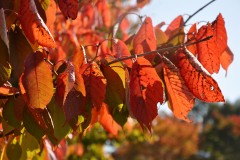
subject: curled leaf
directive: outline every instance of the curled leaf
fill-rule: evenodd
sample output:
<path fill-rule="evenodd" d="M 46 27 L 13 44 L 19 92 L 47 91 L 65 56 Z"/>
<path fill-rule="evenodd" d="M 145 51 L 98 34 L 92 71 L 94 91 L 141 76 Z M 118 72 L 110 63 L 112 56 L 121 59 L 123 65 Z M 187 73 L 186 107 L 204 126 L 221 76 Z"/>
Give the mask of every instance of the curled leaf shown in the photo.
<path fill-rule="evenodd" d="M 20 0 L 20 4 L 19 15 L 20 13 L 19 20 L 20 22 L 23 30 L 26 36 L 32 44 L 36 43 L 36 42 L 40 45 L 47 47 L 54 48 L 56 45 L 54 40 L 49 30 L 44 22 L 38 13 L 34 0 Z"/>

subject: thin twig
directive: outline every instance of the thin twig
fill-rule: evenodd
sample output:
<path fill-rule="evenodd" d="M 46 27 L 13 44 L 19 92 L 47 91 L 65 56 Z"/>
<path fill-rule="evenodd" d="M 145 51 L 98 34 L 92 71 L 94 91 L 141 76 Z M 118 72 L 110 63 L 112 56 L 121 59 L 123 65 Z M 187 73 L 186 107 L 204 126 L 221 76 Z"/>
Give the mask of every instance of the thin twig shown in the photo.
<path fill-rule="evenodd" d="M 188 17 L 188 18 L 184 23 L 184 27 L 188 21 L 199 12 L 202 10 L 215 1 L 217 0 L 213 0 L 209 2 L 202 7 L 198 9 L 198 10 Z"/>
<path fill-rule="evenodd" d="M 195 42 L 189 43 L 188 42 L 184 44 L 179 45 L 171 47 L 168 47 L 152 51 L 147 52 L 140 54 L 135 54 L 127 57 L 119 58 L 108 63 L 108 65 L 121 61 L 138 57 L 144 57 L 142 56 L 153 54 L 157 52 L 161 52 L 170 50 L 179 48 L 183 46 L 188 46 L 196 44 L 201 42 L 206 41 L 212 38 L 214 36 L 209 36 L 205 38 Z"/>

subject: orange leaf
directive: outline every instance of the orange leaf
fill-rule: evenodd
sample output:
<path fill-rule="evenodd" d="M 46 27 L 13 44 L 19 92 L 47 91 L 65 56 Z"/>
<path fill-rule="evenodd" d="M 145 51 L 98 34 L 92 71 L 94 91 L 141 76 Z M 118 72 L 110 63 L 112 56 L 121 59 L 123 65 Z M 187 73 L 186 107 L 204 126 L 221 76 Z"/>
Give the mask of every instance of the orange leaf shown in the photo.
<path fill-rule="evenodd" d="M 196 23 L 192 25 L 187 34 L 187 37 L 188 41 L 192 43 L 196 42 L 196 40 L 197 28 Z M 187 45 L 187 49 L 195 56 L 197 55 L 197 45 L 195 44 L 192 45 L 188 46 Z"/>
<path fill-rule="evenodd" d="M 215 41 L 215 39 L 214 37 L 209 40 L 199 43 L 197 43 L 198 57 L 198 59 L 205 68 L 207 69 L 210 74 L 217 73 L 219 73 L 218 72 L 220 68 L 220 58 L 221 52 L 220 54 Z M 209 23 L 206 25 L 201 27 L 198 32 L 197 36 L 197 40 L 200 40 L 205 38 L 209 36 L 213 36 L 214 33 L 211 27 L 210 23 Z"/>
<path fill-rule="evenodd" d="M 54 0 L 49 0 L 49 4 L 50 3 L 45 12 L 46 12 L 46 16 L 47 22 L 46 20 L 46 25 L 49 29 L 51 33 L 54 33 L 54 23 L 56 19 L 57 6 Z"/>
<path fill-rule="evenodd" d="M 172 32 L 177 29 L 181 27 L 182 27 L 184 22 L 183 21 L 183 17 L 180 15 L 176 17 L 170 24 L 167 28 L 165 32 L 168 37 L 171 37 Z"/>
<path fill-rule="evenodd" d="M 164 101 L 164 89 L 163 84 L 161 80 L 158 76 L 155 70 L 152 66 L 149 61 L 144 58 L 138 58 L 136 62 L 133 63 L 130 79 L 130 108 L 133 115 L 138 120 L 141 125 L 145 125 L 150 131 L 151 123 L 153 120 L 157 115 L 157 104 L 158 102 L 163 103 Z"/>
<path fill-rule="evenodd" d="M 96 107 L 93 108 L 91 114 L 92 115 L 91 122 L 89 127 L 91 128 L 95 123 L 99 121 L 100 125 L 101 124 L 105 130 L 109 132 L 115 136 L 117 136 L 118 132 L 120 129 L 120 127 L 114 120 L 112 116 L 109 112 L 109 110 L 107 104 L 103 103 L 99 111 L 98 110 Z"/>
<path fill-rule="evenodd" d="M 218 86 L 217 82 L 213 79 L 209 73 L 201 64 L 197 59 L 197 58 L 192 55 L 192 53 L 191 53 L 186 50 L 181 49 L 177 51 L 178 66 L 179 70 L 182 77 L 185 82 L 186 85 L 195 97 L 203 101 L 208 102 L 223 102 L 225 101 L 220 89 Z"/>
<path fill-rule="evenodd" d="M 59 7 L 61 11 L 66 18 L 76 19 L 77 18 L 79 6 L 78 5 L 78 0 L 59 0 Z"/>
<path fill-rule="evenodd" d="M 168 98 L 169 103 L 171 108 L 173 112 L 176 117 L 184 120 L 189 121 L 187 117 L 189 111 L 193 108 L 194 104 L 194 97 L 187 87 L 186 87 L 185 83 L 180 74 L 178 69 L 171 61 L 164 57 L 163 56 L 164 66 L 164 78 L 166 86 Z"/>
<path fill-rule="evenodd" d="M 227 73 L 227 71 L 230 64 L 232 63 L 234 56 L 232 52 L 228 46 L 222 54 L 220 58 L 220 60 L 222 68 L 226 70 L 226 75 Z"/>
<path fill-rule="evenodd" d="M 52 48 L 56 47 L 55 41 L 54 40 L 51 34 L 46 25 L 38 13 L 34 0 L 21 0 L 20 3 L 20 9 L 19 11 L 20 15 L 19 20 L 21 24 L 23 30 L 26 36 L 33 45 L 36 42 L 40 45 L 47 47 L 51 47 Z"/>
<path fill-rule="evenodd" d="M 218 49 L 219 54 L 223 53 L 224 51 L 227 47 L 227 34 L 225 26 L 225 23 L 223 18 L 221 14 L 221 12 L 213 23 L 212 21 L 213 34 L 215 41 L 216 44 Z"/>
<path fill-rule="evenodd" d="M 22 86 L 24 87 L 25 91 L 20 87 L 22 93 L 26 92 L 27 103 L 29 107 L 35 108 L 39 108 L 44 109 L 46 106 L 50 101 L 53 95 L 52 73 L 47 63 L 43 60 L 44 56 L 41 52 L 37 51 L 28 55 L 25 62 L 25 68 L 24 73 L 22 77 Z"/>
<path fill-rule="evenodd" d="M 99 67 L 96 63 L 91 63 L 93 64 L 84 64 L 80 70 L 80 73 L 82 73 L 86 89 L 86 93 L 93 106 L 97 107 L 99 109 L 102 105 L 103 101 L 104 102 L 106 90 L 106 83 L 107 83 L 105 78 Z"/>
<path fill-rule="evenodd" d="M 116 58 L 121 58 L 131 56 L 131 54 L 129 50 L 128 49 L 127 45 L 122 41 L 118 39 L 114 39 L 113 42 L 112 49 L 113 47 L 113 53 Z M 129 59 L 127 60 L 122 61 L 129 67 L 131 68 L 132 66 L 132 60 Z"/>
<path fill-rule="evenodd" d="M 154 32 L 154 27 L 153 29 L 152 21 L 150 17 L 146 17 L 146 18 L 141 27 L 134 37 L 133 42 L 134 53 L 136 54 L 140 54 L 146 52 L 156 50 L 156 40 Z M 154 55 L 153 54 L 149 54 L 151 55 L 147 55 L 144 57 L 150 61 L 152 61 L 154 57 Z"/>
<path fill-rule="evenodd" d="M 6 82 L 5 85 L 4 83 L 1 87 L 0 85 L 0 95 L 13 95 L 19 92 L 19 90 L 17 88 L 13 87 L 12 86 L 7 84 Z"/>

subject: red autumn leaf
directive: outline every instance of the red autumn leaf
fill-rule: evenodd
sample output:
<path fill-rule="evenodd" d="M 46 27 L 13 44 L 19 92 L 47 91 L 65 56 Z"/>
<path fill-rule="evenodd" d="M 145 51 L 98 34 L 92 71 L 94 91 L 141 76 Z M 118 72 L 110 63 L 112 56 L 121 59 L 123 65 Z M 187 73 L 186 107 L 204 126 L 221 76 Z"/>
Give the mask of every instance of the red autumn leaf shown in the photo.
<path fill-rule="evenodd" d="M 221 52 L 220 54 L 215 41 L 215 39 L 214 37 L 206 41 L 199 43 L 197 43 L 198 57 L 198 59 L 201 63 L 207 70 L 210 74 L 217 73 L 219 73 L 218 72 L 220 68 L 220 58 Z M 208 37 L 209 36 L 213 36 L 214 33 L 211 27 L 210 23 L 209 23 L 206 25 L 201 27 L 198 32 L 197 36 L 197 40 L 200 40 Z"/>
<path fill-rule="evenodd" d="M 74 86 L 74 84 L 76 80 L 74 68 L 73 64 L 70 62 L 68 62 L 67 68 L 65 72 L 61 73 L 58 77 L 57 82 L 56 93 L 57 99 L 56 99 L 59 105 L 62 106 L 64 105 L 66 98 L 68 94 Z"/>
<path fill-rule="evenodd" d="M 58 0 L 59 4 L 59 7 L 61 11 L 66 18 L 76 19 L 78 14 L 79 4 L 78 5 L 78 0 Z"/>
<path fill-rule="evenodd" d="M 171 109 L 176 117 L 184 120 L 189 121 L 187 117 L 187 116 L 189 112 L 193 108 L 195 100 L 194 101 L 194 97 L 192 94 L 186 86 L 184 81 L 181 76 L 178 69 L 171 61 L 164 57 L 163 56 L 164 68 L 164 78 L 166 86 L 169 104 L 171 108 Z"/>
<path fill-rule="evenodd" d="M 213 35 L 214 40 L 215 38 L 215 42 L 217 46 L 219 54 L 223 53 L 224 51 L 227 47 L 227 34 L 225 26 L 225 23 L 223 18 L 221 14 L 221 12 L 213 23 L 212 21 Z"/>
<path fill-rule="evenodd" d="M 78 117 L 79 115 L 83 115 L 85 112 L 86 97 L 85 97 L 79 92 L 74 88 L 67 94 L 66 100 L 63 106 L 64 116 L 65 114 L 66 120 L 69 123 L 73 129 L 76 129 L 78 122 Z"/>
<path fill-rule="evenodd" d="M 105 27 L 109 28 L 111 25 L 111 15 L 110 8 L 106 0 L 98 0 L 96 4 L 96 6 L 99 12 L 102 16 L 102 20 Z"/>
<path fill-rule="evenodd" d="M 172 32 L 177 29 L 183 26 L 184 20 L 183 22 L 183 17 L 180 15 L 176 17 L 170 24 L 167 28 L 165 32 L 168 37 L 171 37 Z"/>
<path fill-rule="evenodd" d="M 163 103 L 164 101 L 164 89 L 163 84 L 161 80 L 158 76 L 155 70 L 152 66 L 149 61 L 144 58 L 138 58 L 133 64 L 131 73 L 130 78 L 130 109 L 134 117 L 138 120 L 141 125 L 145 125 L 150 131 L 151 123 L 153 120 L 157 115 L 157 104 L 158 102 Z"/>
<path fill-rule="evenodd" d="M 226 70 L 226 75 L 227 73 L 227 71 L 229 66 L 232 62 L 234 58 L 234 56 L 232 52 L 228 46 L 222 54 L 220 58 L 221 65 L 224 70 Z"/>
<path fill-rule="evenodd" d="M 46 10 L 45 13 L 46 11 L 46 25 L 49 29 L 51 33 L 54 33 L 54 23 L 56 19 L 57 6 L 54 0 L 49 0 L 49 5 Z"/>
<path fill-rule="evenodd" d="M 197 26 L 196 26 L 197 24 L 196 23 L 192 25 L 187 34 L 187 38 L 189 42 L 193 43 L 197 41 L 196 39 L 197 31 Z M 197 54 L 197 46 L 198 45 L 195 44 L 187 46 L 187 48 L 195 57 Z"/>
<path fill-rule="evenodd" d="M 150 17 L 146 17 L 146 18 L 139 30 L 134 37 L 133 42 L 134 53 L 136 54 L 140 54 L 146 52 L 156 50 L 156 40 L 154 32 L 154 27 L 153 29 L 152 21 Z M 151 55 L 147 55 L 144 57 L 150 61 L 152 61 L 154 57 L 154 54 L 149 54 Z"/>
<path fill-rule="evenodd" d="M 177 51 L 178 66 L 180 73 L 186 85 L 195 97 L 203 101 L 208 102 L 223 102 L 225 101 L 220 89 L 218 86 L 217 82 L 213 79 L 209 73 L 201 64 L 197 59 L 197 58 L 192 55 L 193 54 L 187 51 L 188 50 L 179 49 L 178 53 Z"/>
<path fill-rule="evenodd" d="M 137 4 L 138 8 L 142 8 L 149 3 L 150 3 L 150 0 L 137 0 Z"/>
<path fill-rule="evenodd" d="M 128 49 L 127 45 L 122 41 L 118 39 L 114 39 L 113 42 L 112 49 L 113 47 L 113 53 L 116 58 L 121 58 L 131 56 L 131 54 L 129 50 Z M 131 68 L 132 66 L 132 60 L 129 59 L 127 60 L 122 61 L 129 67 Z"/>
<path fill-rule="evenodd" d="M 22 85 L 22 87 L 20 87 L 22 94 L 26 94 L 26 101 L 29 107 L 35 108 L 39 108 L 44 109 L 46 106 L 50 101 L 53 95 L 52 73 L 48 65 L 44 60 L 44 54 L 38 51 L 33 53 L 29 54 L 25 61 L 25 69 L 21 79 L 22 79 L 22 83 L 20 80 L 20 86 Z"/>
<path fill-rule="evenodd" d="M 86 89 L 86 93 L 93 106 L 97 107 L 99 109 L 102 105 L 103 101 L 104 102 L 106 90 L 106 80 L 101 71 L 99 67 L 96 63 L 91 63 L 93 64 L 85 64 L 81 67 L 80 72 L 82 74 L 84 81 Z"/>
<path fill-rule="evenodd" d="M 46 25 L 38 13 L 34 0 L 21 0 L 20 2 L 20 6 L 19 15 L 20 13 L 19 20 L 20 22 L 23 30 L 26 36 L 33 45 L 36 42 L 40 45 L 53 48 L 56 46 L 55 42 L 51 34 Z"/>

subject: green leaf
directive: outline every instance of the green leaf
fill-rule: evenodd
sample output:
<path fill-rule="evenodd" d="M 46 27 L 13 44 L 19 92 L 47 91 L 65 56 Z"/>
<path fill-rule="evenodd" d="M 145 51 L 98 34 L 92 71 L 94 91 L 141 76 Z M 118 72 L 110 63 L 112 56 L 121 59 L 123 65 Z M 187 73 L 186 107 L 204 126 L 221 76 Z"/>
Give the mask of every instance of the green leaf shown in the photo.
<path fill-rule="evenodd" d="M 50 0 L 38 0 L 44 10 L 46 11 L 50 4 Z"/>
<path fill-rule="evenodd" d="M 101 65 L 101 69 L 103 73 L 107 80 L 107 84 L 106 97 L 105 101 L 109 106 L 110 112 L 112 115 L 115 121 L 122 126 L 125 124 L 128 114 L 125 103 L 125 72 L 124 68 L 120 62 L 112 64 L 109 66 L 103 64 Z M 123 112 L 123 108 L 125 108 L 124 110 Z"/>
<path fill-rule="evenodd" d="M 22 154 L 22 149 L 19 143 L 16 139 L 16 137 L 10 144 L 9 142 L 6 148 L 6 153 L 9 160 L 19 160 Z"/>
<path fill-rule="evenodd" d="M 21 74 L 23 73 L 24 69 L 24 62 L 28 54 L 32 53 L 33 51 L 30 44 L 29 43 L 26 38 L 23 34 L 22 30 L 17 26 L 14 26 L 16 27 L 10 29 L 9 34 L 10 55 L 10 63 L 12 67 L 12 73 L 11 78 L 10 80 L 13 85 L 16 86 L 18 85 L 18 81 Z"/>
<path fill-rule="evenodd" d="M 34 119 L 30 112 L 25 108 L 23 114 L 23 122 L 24 126 L 29 133 L 33 136 L 39 141 L 40 141 L 45 134 L 44 133 L 43 129 L 41 129 L 41 128 Z"/>
<path fill-rule="evenodd" d="M 10 78 L 11 72 L 11 68 L 10 64 L 6 61 L 5 63 L 1 63 L 0 61 L 0 86 L 1 86 Z"/>
<path fill-rule="evenodd" d="M 24 132 L 20 137 L 20 145 L 22 149 L 21 160 L 31 159 L 40 152 L 40 146 L 37 140 L 37 139 L 34 138 L 30 133 L 26 132 Z"/>
<path fill-rule="evenodd" d="M 53 98 L 49 104 L 48 103 L 47 107 L 52 118 L 54 129 L 54 135 L 57 141 L 53 140 L 55 139 L 50 139 L 52 143 L 59 143 L 63 138 L 67 136 L 71 129 L 70 125 L 67 122 L 66 124 L 66 119 L 62 110 L 57 104 L 54 98 Z"/>
<path fill-rule="evenodd" d="M 14 106 L 16 105 L 16 98 L 12 97 L 9 99 L 8 100 L 3 108 L 2 114 L 4 119 L 7 123 L 15 128 L 17 128 L 21 126 L 21 121 L 19 121 L 16 117 L 14 110 Z"/>

